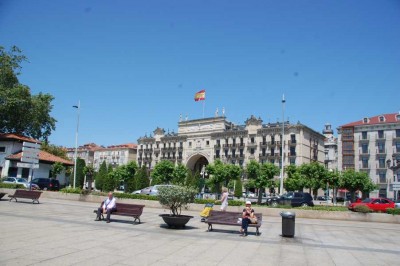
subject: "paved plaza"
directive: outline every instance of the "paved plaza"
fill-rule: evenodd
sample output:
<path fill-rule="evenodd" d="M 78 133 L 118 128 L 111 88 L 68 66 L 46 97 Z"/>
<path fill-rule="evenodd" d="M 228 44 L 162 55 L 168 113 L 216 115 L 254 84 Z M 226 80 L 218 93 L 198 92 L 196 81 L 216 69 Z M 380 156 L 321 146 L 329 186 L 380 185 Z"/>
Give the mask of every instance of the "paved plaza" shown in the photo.
<path fill-rule="evenodd" d="M 200 222 L 199 212 L 183 212 L 195 216 L 184 230 L 168 229 L 158 215 L 168 210 L 146 207 L 141 218 L 142 224 L 132 224 L 133 219 L 121 216 L 114 216 L 110 224 L 94 221 L 95 217 L 93 211 L 99 204 L 87 202 L 42 198 L 39 204 L 31 204 L 29 200 L 18 202 L 9 202 L 4 199 L 0 201 L 0 265 L 176 265 L 320 265 L 400 265 L 400 229 L 398 224 L 339 221 L 308 219 L 296 219 L 296 230 L 294 238 L 284 238 L 280 236 L 282 229 L 281 217 L 263 217 L 263 224 L 260 229 L 261 235 L 256 237 L 254 228 L 249 228 L 249 237 L 240 237 L 238 233 L 239 227 L 215 225 L 213 232 L 207 232 L 207 224 Z"/>

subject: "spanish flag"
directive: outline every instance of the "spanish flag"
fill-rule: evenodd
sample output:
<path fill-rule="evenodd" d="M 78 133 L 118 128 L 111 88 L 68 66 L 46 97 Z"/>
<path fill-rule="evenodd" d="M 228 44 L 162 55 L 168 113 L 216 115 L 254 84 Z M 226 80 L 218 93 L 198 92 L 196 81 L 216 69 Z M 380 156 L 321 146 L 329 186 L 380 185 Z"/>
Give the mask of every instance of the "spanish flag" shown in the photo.
<path fill-rule="evenodd" d="M 202 90 L 198 92 L 195 94 L 194 100 L 197 101 L 205 100 L 205 90 Z"/>

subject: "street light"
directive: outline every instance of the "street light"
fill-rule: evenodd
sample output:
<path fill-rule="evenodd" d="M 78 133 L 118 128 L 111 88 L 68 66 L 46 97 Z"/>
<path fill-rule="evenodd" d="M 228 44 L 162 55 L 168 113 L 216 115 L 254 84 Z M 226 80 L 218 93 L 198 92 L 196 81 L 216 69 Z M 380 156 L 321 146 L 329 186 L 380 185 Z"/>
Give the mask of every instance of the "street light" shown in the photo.
<path fill-rule="evenodd" d="M 392 160 L 388 159 L 386 162 L 387 164 L 387 168 L 392 170 L 393 176 L 393 177 L 395 176 L 395 172 L 399 169 L 400 169 L 400 164 L 396 161 L 396 157 L 393 153 L 392 158 Z M 389 190 L 390 186 L 389 183 L 390 179 L 391 178 L 387 177 L 387 191 L 386 196 L 389 197 Z M 397 193 L 395 193 L 394 198 L 397 198 Z M 392 181 L 395 182 L 396 182 L 396 180 Z M 391 166 L 391 162 L 393 162 L 392 164 Z"/>
<path fill-rule="evenodd" d="M 205 177 L 209 174 L 206 172 L 205 165 L 203 165 L 202 168 L 200 175 L 201 173 L 203 180 L 203 185 L 202 192 L 201 192 L 204 199 L 205 187 Z"/>
<path fill-rule="evenodd" d="M 282 151 L 281 156 L 281 164 L 280 181 L 280 195 L 284 194 L 283 193 L 283 186 L 284 168 L 284 115 L 285 99 L 283 94 L 282 101 L 282 136 L 281 143 L 282 141 L 281 147 Z"/>
<path fill-rule="evenodd" d="M 77 109 L 77 124 L 75 138 L 75 144 L 74 161 L 74 173 L 73 188 L 75 188 L 76 182 L 76 174 L 77 162 L 77 158 L 78 140 L 79 124 L 80 106 L 80 101 L 78 101 L 78 105 L 75 105 L 72 107 Z"/>

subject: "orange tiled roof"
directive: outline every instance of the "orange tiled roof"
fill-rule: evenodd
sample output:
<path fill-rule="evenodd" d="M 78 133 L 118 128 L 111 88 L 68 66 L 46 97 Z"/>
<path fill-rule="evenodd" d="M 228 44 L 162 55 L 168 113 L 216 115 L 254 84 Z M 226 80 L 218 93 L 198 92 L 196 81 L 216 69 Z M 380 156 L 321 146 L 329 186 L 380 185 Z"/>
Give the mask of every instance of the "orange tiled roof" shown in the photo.
<path fill-rule="evenodd" d="M 74 165 L 73 161 L 70 161 L 54 155 L 49 153 L 45 151 L 40 151 L 39 155 L 39 159 L 40 161 L 53 162 L 51 163 L 59 162 L 65 165 Z M 22 152 L 21 152 L 7 156 L 7 159 L 18 160 L 20 160 L 22 156 Z"/>
<path fill-rule="evenodd" d="M 342 127 L 348 127 L 364 125 L 386 124 L 387 124 L 399 122 L 396 117 L 397 117 L 398 113 L 392 113 L 390 114 L 385 114 L 372 117 L 368 118 L 368 122 L 364 122 L 364 119 L 346 124 L 341 126 Z M 379 118 L 383 116 L 384 117 L 384 121 L 381 122 Z"/>
<path fill-rule="evenodd" d="M 37 143 L 41 144 L 41 141 L 31 138 L 18 134 L 14 133 L 0 133 L 0 140 L 17 140 L 29 142 L 33 143 Z"/>

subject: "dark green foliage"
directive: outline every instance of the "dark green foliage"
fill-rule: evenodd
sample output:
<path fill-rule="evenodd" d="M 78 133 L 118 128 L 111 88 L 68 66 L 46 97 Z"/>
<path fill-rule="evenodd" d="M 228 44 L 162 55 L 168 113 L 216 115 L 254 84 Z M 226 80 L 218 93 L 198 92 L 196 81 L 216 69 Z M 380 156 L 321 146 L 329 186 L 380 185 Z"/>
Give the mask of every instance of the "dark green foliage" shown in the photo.
<path fill-rule="evenodd" d="M 200 181 L 202 181 L 202 179 L 199 173 L 200 172 L 193 173 L 190 171 L 189 171 L 186 178 L 185 185 L 186 187 L 190 187 L 194 189 L 198 192 L 200 192 L 201 191 L 204 184 L 205 183 Z"/>
<path fill-rule="evenodd" d="M 136 182 L 135 186 L 135 190 L 138 190 L 149 186 L 150 180 L 147 174 L 147 168 L 144 166 L 142 166 L 137 172 L 135 178 L 135 182 Z"/>
<path fill-rule="evenodd" d="M 240 198 L 242 197 L 243 187 L 242 181 L 241 178 L 238 178 L 236 181 L 235 187 L 234 194 L 235 197 Z"/>
<path fill-rule="evenodd" d="M 373 212 L 368 206 L 362 205 L 358 205 L 356 206 L 355 206 L 354 210 L 357 212 L 365 213 L 369 213 Z"/>
<path fill-rule="evenodd" d="M 17 76 L 20 72 L 16 72 L 21 68 L 20 64 L 27 59 L 25 56 L 21 55 L 21 51 L 15 46 L 7 53 L 0 45 L 0 133 L 15 133 L 46 141 L 55 127 L 56 120 L 50 114 L 53 108 L 52 102 L 54 99 L 53 95 L 40 93 L 37 95 L 32 95 L 29 87 L 18 82 Z"/>
<path fill-rule="evenodd" d="M 79 158 L 77 159 L 76 176 L 76 182 L 75 186 L 78 187 L 83 187 L 84 183 L 85 174 L 84 173 L 84 169 L 86 165 L 85 161 L 83 159 Z"/>
<path fill-rule="evenodd" d="M 400 215 L 400 208 L 388 208 L 387 211 L 388 214 L 396 215 Z"/>
<path fill-rule="evenodd" d="M 167 160 L 163 160 L 160 162 L 155 166 L 151 176 L 152 178 L 151 185 L 162 184 L 170 184 L 172 180 L 173 180 L 175 167 L 173 163 Z"/>
<path fill-rule="evenodd" d="M 67 160 L 71 160 L 67 157 L 67 154 L 65 148 L 50 144 L 47 142 L 42 142 L 41 146 L 41 150 L 42 150 L 54 155 Z"/>
<path fill-rule="evenodd" d="M 62 163 L 58 162 L 56 162 L 52 165 L 51 170 L 51 177 L 56 178 L 58 174 L 60 174 L 65 168 Z"/>
<path fill-rule="evenodd" d="M 103 191 L 103 186 L 108 172 L 106 163 L 104 160 L 100 166 L 98 173 L 95 178 L 95 186 L 97 190 Z"/>

